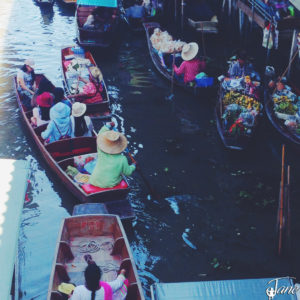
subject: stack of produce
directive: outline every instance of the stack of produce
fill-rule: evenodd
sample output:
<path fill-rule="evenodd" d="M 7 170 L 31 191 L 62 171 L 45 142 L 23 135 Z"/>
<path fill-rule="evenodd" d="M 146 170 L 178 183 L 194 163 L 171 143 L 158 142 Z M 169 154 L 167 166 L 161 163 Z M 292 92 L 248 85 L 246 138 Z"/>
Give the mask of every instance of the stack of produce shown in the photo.
<path fill-rule="evenodd" d="M 298 96 L 292 92 L 290 86 L 280 84 L 279 86 L 277 83 L 277 89 L 273 96 L 274 110 L 275 113 L 278 118 L 284 121 L 285 126 L 295 134 L 300 135 L 300 97 L 296 97 Z"/>
<path fill-rule="evenodd" d="M 68 61 L 65 61 L 65 67 L 67 68 L 66 75 L 69 87 L 71 87 L 71 91 L 72 93 L 76 93 L 81 92 L 81 90 L 84 84 L 83 82 L 79 81 L 79 76 L 87 80 L 89 80 L 89 73 L 88 68 L 92 65 L 89 59 L 86 59 L 77 57 L 73 59 Z"/>
<path fill-rule="evenodd" d="M 231 91 L 226 93 L 222 100 L 222 105 L 224 110 L 224 114 L 222 116 L 226 133 L 230 135 L 251 135 L 257 118 L 262 109 L 262 105 L 258 101 L 251 97 L 240 93 L 235 91 Z"/>
<path fill-rule="evenodd" d="M 172 36 L 166 31 L 161 31 L 161 29 L 160 28 L 156 28 L 150 38 L 153 48 L 160 52 L 164 53 L 168 53 L 181 52 L 183 47 L 186 43 L 182 41 L 178 40 L 173 40 Z"/>

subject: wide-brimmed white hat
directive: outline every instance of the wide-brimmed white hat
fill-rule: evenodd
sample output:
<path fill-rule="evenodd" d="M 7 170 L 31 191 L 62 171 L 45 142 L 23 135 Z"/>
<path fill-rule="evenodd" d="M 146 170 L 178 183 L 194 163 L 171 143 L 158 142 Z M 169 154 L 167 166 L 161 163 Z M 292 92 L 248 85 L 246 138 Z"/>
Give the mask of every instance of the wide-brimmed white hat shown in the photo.
<path fill-rule="evenodd" d="M 35 63 L 33 59 L 26 59 L 24 63 L 26 64 L 24 65 L 27 65 L 33 69 L 34 69 L 35 65 Z"/>
<path fill-rule="evenodd" d="M 99 68 L 94 66 L 95 67 L 90 67 L 89 69 L 90 73 L 94 78 L 99 80 L 100 83 L 103 79 L 103 77 L 102 73 Z"/>
<path fill-rule="evenodd" d="M 122 133 L 111 130 L 100 133 L 97 137 L 97 144 L 100 150 L 101 150 L 106 153 L 111 154 L 118 154 L 125 150 L 127 146 L 128 142 L 127 139 Z"/>
<path fill-rule="evenodd" d="M 75 102 L 72 106 L 72 115 L 75 117 L 79 117 L 85 114 L 85 113 L 87 109 L 87 108 L 86 104 L 78 102 Z"/>
<path fill-rule="evenodd" d="M 198 44 L 194 42 L 190 42 L 192 43 L 185 44 L 183 47 L 181 54 L 183 60 L 188 61 L 193 59 L 197 55 L 199 48 Z"/>

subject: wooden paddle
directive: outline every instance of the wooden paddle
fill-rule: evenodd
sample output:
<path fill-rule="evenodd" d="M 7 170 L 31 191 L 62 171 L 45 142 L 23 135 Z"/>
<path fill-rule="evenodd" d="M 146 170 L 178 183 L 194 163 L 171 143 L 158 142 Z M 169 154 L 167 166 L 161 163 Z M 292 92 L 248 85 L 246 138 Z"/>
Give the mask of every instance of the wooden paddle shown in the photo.
<path fill-rule="evenodd" d="M 170 95 L 166 97 L 166 101 L 167 100 L 171 101 L 174 97 L 174 71 L 175 59 L 175 55 L 173 52 L 172 68 L 171 86 L 171 91 Z"/>
<path fill-rule="evenodd" d="M 281 255 L 282 253 L 282 248 L 283 230 L 283 215 L 284 189 L 284 179 L 285 173 L 284 175 L 285 161 L 285 146 L 283 143 L 282 148 L 282 159 L 281 174 L 280 191 L 280 195 L 279 214 L 279 231 L 278 250 L 278 255 Z"/>

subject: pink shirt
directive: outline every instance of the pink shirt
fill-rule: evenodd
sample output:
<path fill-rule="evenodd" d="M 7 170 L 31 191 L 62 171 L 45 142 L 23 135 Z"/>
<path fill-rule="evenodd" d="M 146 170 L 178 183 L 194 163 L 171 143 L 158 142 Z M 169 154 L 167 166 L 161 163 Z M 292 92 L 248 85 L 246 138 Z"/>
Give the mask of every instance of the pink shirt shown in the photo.
<path fill-rule="evenodd" d="M 185 83 L 190 82 L 194 80 L 196 75 L 201 72 L 205 70 L 206 65 L 205 61 L 201 61 L 198 59 L 194 59 L 190 61 L 183 61 L 179 68 L 175 65 L 174 66 L 174 70 L 177 75 L 184 74 L 184 81 Z"/>

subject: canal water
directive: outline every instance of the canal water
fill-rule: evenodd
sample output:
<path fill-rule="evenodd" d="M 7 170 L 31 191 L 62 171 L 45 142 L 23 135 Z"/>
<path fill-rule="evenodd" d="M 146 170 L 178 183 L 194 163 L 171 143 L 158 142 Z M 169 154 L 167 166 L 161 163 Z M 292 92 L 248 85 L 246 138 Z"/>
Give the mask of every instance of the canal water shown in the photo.
<path fill-rule="evenodd" d="M 292 248 L 290 256 L 283 259 L 277 257 L 274 249 L 276 216 L 279 190 L 281 147 L 283 140 L 264 116 L 254 141 L 246 152 L 233 152 L 225 150 L 218 135 L 214 118 L 214 99 L 198 99 L 180 90 L 175 89 L 175 99 L 167 102 L 166 98 L 170 93 L 170 83 L 159 76 L 151 63 L 144 33 L 136 35 L 125 30 L 119 44 L 110 55 L 94 51 L 97 62 L 103 72 L 112 102 L 113 118 L 119 129 L 128 136 L 130 150 L 135 154 L 141 168 L 161 198 L 155 199 L 149 197 L 147 188 L 136 172 L 130 180 L 133 188 L 129 196 L 137 217 L 131 229 L 127 233 L 145 293 L 149 299 L 149 286 L 155 282 L 171 282 L 281 276 L 294 276 L 300 280 L 299 258 L 300 210 L 299 166 L 298 153 L 291 146 L 287 145 L 287 159 L 291 166 Z M 57 1 L 52 10 L 42 10 L 31 0 L 0 1 L 0 157 L 29 160 L 31 167 L 30 201 L 24 203 L 22 222 L 19 243 L 20 278 L 21 299 L 45 300 L 59 227 L 62 219 L 70 215 L 74 205 L 78 203 L 49 170 L 24 127 L 17 105 L 13 85 L 13 77 L 26 58 L 33 57 L 36 63 L 36 72 L 44 73 L 56 86 L 63 86 L 60 64 L 60 50 L 63 46 L 74 45 L 75 27 L 74 10 L 67 8 Z M 231 52 L 229 42 L 224 37 L 219 41 L 212 41 L 211 53 L 220 62 Z"/>

